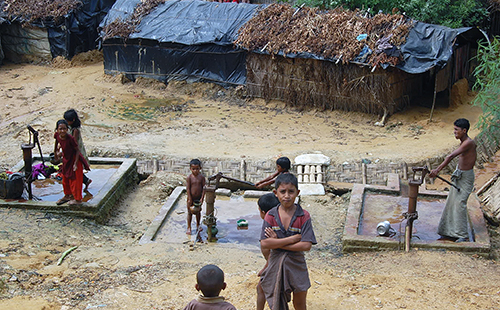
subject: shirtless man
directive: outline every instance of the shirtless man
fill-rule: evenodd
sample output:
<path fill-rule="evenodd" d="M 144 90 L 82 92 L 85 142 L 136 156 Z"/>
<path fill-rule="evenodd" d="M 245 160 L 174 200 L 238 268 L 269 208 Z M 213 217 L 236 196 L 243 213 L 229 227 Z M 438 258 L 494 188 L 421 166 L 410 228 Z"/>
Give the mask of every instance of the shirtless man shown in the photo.
<path fill-rule="evenodd" d="M 191 235 L 191 228 L 192 216 L 194 213 L 196 217 L 197 229 L 197 233 L 200 229 L 201 211 L 201 206 L 203 202 L 204 196 L 205 177 L 201 173 L 201 161 L 198 159 L 194 159 L 190 161 L 190 168 L 191 174 L 187 178 L 186 182 L 187 200 L 187 229 L 186 234 Z"/>
<path fill-rule="evenodd" d="M 455 138 L 460 140 L 460 146 L 446 157 L 444 161 L 435 169 L 430 172 L 429 177 L 435 178 L 441 170 L 448 165 L 453 158 L 459 156 L 459 161 L 458 166 L 451 176 L 451 180 L 456 184 L 460 191 L 452 187 L 447 198 L 446 203 L 438 228 L 438 233 L 441 237 L 440 240 L 449 240 L 457 242 L 464 242 L 469 241 L 467 225 L 468 224 L 467 205 L 468 198 L 473 189 L 474 181 L 474 173 L 473 169 L 477 157 L 476 148 L 476 143 L 468 135 L 470 124 L 467 119 L 461 118 L 454 121 L 454 132 Z"/>

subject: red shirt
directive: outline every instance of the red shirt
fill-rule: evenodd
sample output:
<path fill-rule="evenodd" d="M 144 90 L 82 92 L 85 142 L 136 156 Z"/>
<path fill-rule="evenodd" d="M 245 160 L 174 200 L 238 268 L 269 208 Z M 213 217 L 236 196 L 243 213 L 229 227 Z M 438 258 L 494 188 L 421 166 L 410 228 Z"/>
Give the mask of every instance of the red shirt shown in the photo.
<path fill-rule="evenodd" d="M 67 133 L 66 139 L 61 139 L 56 131 L 54 137 L 62 148 L 63 153 L 62 168 L 62 172 L 65 177 L 69 179 L 75 179 L 75 171 L 73 170 L 73 166 L 75 162 L 75 157 L 78 150 L 78 144 L 74 138 L 74 137 Z M 82 163 L 86 170 L 90 170 L 88 164 L 80 153 L 79 159 Z"/>

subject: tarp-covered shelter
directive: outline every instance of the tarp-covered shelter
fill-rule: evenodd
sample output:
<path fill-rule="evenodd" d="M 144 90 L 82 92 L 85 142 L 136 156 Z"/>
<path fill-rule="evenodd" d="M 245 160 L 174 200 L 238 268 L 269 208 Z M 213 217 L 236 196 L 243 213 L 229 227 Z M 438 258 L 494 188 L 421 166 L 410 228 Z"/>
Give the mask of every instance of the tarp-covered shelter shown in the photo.
<path fill-rule="evenodd" d="M 206 81 L 231 85 L 238 85 L 245 84 L 246 78 L 246 70 L 245 66 L 246 52 L 233 46 L 238 31 L 253 15 L 260 6 L 248 4 L 224 3 L 190 0 L 182 1 L 176 0 L 160 3 L 149 14 L 142 16 L 135 29 L 127 38 L 116 36 L 103 39 L 104 68 L 106 73 L 111 74 L 122 73 L 133 80 L 138 76 L 154 78 L 164 82 L 175 80 Z M 103 29 L 110 26 L 113 22 L 130 20 L 141 0 L 118 0 L 111 9 L 101 25 Z"/>
<path fill-rule="evenodd" d="M 70 59 L 76 54 L 98 48 L 99 40 L 98 26 L 113 4 L 115 0 L 88 0 L 72 1 L 76 5 L 70 5 L 64 0 L 59 1 L 58 7 L 62 9 L 69 8 L 59 16 L 53 16 L 57 13 L 53 11 L 46 15 L 37 15 L 38 11 L 43 11 L 38 7 L 46 4 L 40 1 L 18 0 L 8 4 L 11 11 L 7 10 L 4 15 L 5 21 L 0 26 L 0 35 L 6 59 L 15 62 L 21 62 L 37 60 L 48 60 L 60 56 Z M 5 5 L 8 1 L 0 0 L 1 4 Z"/>
<path fill-rule="evenodd" d="M 382 39 L 385 35 L 378 33 L 363 37 L 363 33 L 347 34 L 346 29 L 353 25 L 328 28 L 327 35 L 332 31 L 338 31 L 346 36 L 348 41 L 336 42 L 317 41 L 307 43 L 305 50 L 293 50 L 292 45 L 311 39 L 323 28 L 327 28 L 323 22 L 313 25 L 318 19 L 308 13 L 315 9 L 307 8 L 293 8 L 288 5 L 261 5 L 211 2 L 195 0 L 173 0 L 155 3 L 146 10 L 140 6 L 146 3 L 139 0 L 118 0 L 102 23 L 104 64 L 105 72 L 113 74 L 121 73 L 133 80 L 138 76 L 150 77 L 166 82 L 174 80 L 208 81 L 232 85 L 246 85 L 249 96 L 282 100 L 294 106 L 327 109 L 338 109 L 371 113 L 393 113 L 406 107 L 418 96 L 432 95 L 445 90 L 449 91 L 455 81 L 470 76 L 469 60 L 474 54 L 476 40 L 483 35 L 475 28 L 454 29 L 412 21 L 399 45 L 390 49 L 398 56 L 384 56 L 387 50 L 375 53 L 372 48 L 355 49 L 356 53 L 349 59 L 346 54 L 324 53 L 332 46 L 363 44 L 363 40 Z M 246 45 L 241 41 L 245 30 L 254 21 L 260 28 L 249 31 L 245 39 Z M 406 22 L 406 17 L 383 16 L 374 18 L 382 19 L 381 25 L 385 27 L 385 19 L 401 18 L 400 24 Z M 280 36 L 298 29 L 298 33 L 277 41 L 272 35 Z M 263 18 L 260 14 L 270 8 L 274 10 Z M 120 34 L 120 24 L 129 31 L 124 34 Z M 292 20 L 296 23 L 285 29 L 287 23 Z M 326 12 L 316 10 L 312 14 L 320 15 Z M 355 15 L 356 23 L 365 17 Z M 114 32 L 108 29 L 117 27 Z M 273 21 L 274 17 L 283 19 Z M 273 34 L 266 38 L 266 33 Z"/>
<path fill-rule="evenodd" d="M 434 94 L 442 92 L 447 97 L 453 84 L 460 79 L 470 77 L 471 70 L 469 61 L 475 53 L 477 39 L 484 37 L 477 28 L 450 29 L 446 27 L 411 21 L 411 27 L 402 30 L 397 27 L 405 24 L 404 16 L 397 17 L 392 15 L 376 16 L 369 20 L 355 12 L 347 12 L 340 9 L 328 16 L 323 12 L 312 9 L 298 9 L 285 5 L 272 5 L 263 10 L 242 29 L 236 44 L 250 52 L 247 58 L 247 90 L 250 96 L 282 100 L 296 107 L 314 107 L 320 109 L 337 109 L 378 114 L 383 112 L 391 114 L 406 107 L 417 100 L 419 104 L 432 106 Z M 378 49 L 377 44 L 381 46 L 404 30 L 408 32 L 396 39 L 401 44 Z M 332 32 L 338 32 L 337 38 L 331 42 Z M 337 24 L 330 19 L 339 19 Z M 389 24 L 392 18 L 395 25 Z M 373 31 L 367 34 L 362 31 Z"/>

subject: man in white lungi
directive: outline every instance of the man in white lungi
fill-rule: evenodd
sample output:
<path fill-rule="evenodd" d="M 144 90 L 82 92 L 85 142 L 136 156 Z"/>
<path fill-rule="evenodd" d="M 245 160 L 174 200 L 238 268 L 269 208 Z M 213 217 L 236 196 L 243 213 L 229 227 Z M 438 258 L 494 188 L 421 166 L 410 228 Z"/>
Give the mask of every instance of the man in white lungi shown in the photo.
<path fill-rule="evenodd" d="M 429 177 L 435 178 L 441 170 L 448 165 L 453 158 L 459 156 L 459 162 L 456 169 L 451 176 L 451 180 L 459 189 L 451 187 L 447 198 L 445 207 L 440 220 L 437 233 L 441 236 L 440 240 L 449 240 L 457 242 L 465 242 L 469 241 L 468 228 L 467 200 L 473 189 L 474 183 L 474 173 L 473 169 L 477 157 L 476 148 L 476 143 L 468 135 L 470 124 L 467 119 L 461 118 L 454 121 L 454 132 L 455 138 L 460 140 L 460 146 L 446 157 L 444 161 L 435 169 L 430 172 Z"/>

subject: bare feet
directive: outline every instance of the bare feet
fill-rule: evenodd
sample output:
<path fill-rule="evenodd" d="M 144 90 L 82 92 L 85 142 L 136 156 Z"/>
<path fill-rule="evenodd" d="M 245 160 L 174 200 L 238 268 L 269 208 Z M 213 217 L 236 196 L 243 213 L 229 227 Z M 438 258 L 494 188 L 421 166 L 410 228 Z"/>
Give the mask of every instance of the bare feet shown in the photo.
<path fill-rule="evenodd" d="M 74 205 L 81 205 L 82 203 L 82 201 L 80 200 L 74 200 L 74 199 L 70 201 L 69 200 L 68 205 L 76 206 Z"/>
<path fill-rule="evenodd" d="M 186 233 L 187 235 L 191 235 L 192 231 L 191 233 L 191 229 L 192 228 L 188 227 Z"/>
<path fill-rule="evenodd" d="M 88 190 L 88 186 L 92 183 L 92 180 L 90 179 L 88 179 L 87 183 L 85 183 L 84 191 L 87 191 Z"/>

